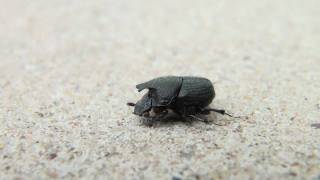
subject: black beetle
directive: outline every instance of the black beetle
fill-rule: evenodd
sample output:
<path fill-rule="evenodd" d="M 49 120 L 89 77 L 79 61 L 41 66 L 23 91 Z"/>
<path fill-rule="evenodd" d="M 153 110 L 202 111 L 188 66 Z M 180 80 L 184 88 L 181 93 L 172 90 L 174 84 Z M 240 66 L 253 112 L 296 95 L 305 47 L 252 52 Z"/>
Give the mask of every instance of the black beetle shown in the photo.
<path fill-rule="evenodd" d="M 203 119 L 194 116 L 198 114 L 207 115 L 212 111 L 215 112 L 232 117 L 234 117 L 224 111 L 226 110 L 214 109 L 207 107 L 211 103 L 215 96 L 214 88 L 210 80 L 202 77 L 182 76 L 165 76 L 163 77 L 159 77 L 138 85 L 136 87 L 139 92 L 145 89 L 150 90 L 136 103 L 128 103 L 129 106 L 134 106 L 134 114 L 150 119 L 154 120 L 158 120 L 162 118 L 168 114 L 168 110 L 171 110 L 175 113 L 184 118 L 189 117 L 195 118 L 199 120 Z"/>

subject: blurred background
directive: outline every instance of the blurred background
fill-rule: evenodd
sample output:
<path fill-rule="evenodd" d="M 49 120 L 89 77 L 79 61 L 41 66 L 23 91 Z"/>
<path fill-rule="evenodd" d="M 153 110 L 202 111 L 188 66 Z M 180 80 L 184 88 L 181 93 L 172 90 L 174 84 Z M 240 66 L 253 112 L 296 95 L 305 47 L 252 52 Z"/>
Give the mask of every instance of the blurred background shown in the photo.
<path fill-rule="evenodd" d="M 320 178 L 319 130 L 312 125 L 320 123 L 320 92 L 320 2 L 316 0 L 264 0 L 258 1 L 204 0 L 200 1 L 188 0 L 137 1 L 121 0 L 56 0 L 10 1 L 0 0 L 0 94 L 0 174 L 1 178 L 36 179 L 57 178 L 80 179 L 108 178 L 113 179 L 166 179 L 181 178 L 198 179 L 255 178 L 259 179 L 276 178 Z M 153 128 L 144 127 L 132 113 L 132 109 L 126 106 L 126 101 L 137 101 L 142 96 L 134 90 L 136 84 L 162 75 L 193 75 L 206 77 L 215 82 L 217 96 L 211 107 L 224 108 L 236 114 L 249 116 L 248 120 L 235 120 L 218 115 L 212 115 L 211 119 L 226 124 L 223 126 L 207 125 L 197 121 L 190 125 L 180 122 L 165 123 Z"/>

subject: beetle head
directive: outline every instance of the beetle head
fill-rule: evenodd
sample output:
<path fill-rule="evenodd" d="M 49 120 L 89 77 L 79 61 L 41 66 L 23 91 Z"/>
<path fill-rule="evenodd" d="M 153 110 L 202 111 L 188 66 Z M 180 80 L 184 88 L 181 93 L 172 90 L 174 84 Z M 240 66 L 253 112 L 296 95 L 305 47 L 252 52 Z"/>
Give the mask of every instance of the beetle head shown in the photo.
<path fill-rule="evenodd" d="M 142 98 L 142 99 L 137 102 L 134 106 L 135 106 L 134 111 L 133 113 L 139 116 L 143 116 L 144 114 L 148 114 L 148 111 L 150 111 L 152 107 L 151 98 L 147 95 L 149 94 L 145 94 Z"/>

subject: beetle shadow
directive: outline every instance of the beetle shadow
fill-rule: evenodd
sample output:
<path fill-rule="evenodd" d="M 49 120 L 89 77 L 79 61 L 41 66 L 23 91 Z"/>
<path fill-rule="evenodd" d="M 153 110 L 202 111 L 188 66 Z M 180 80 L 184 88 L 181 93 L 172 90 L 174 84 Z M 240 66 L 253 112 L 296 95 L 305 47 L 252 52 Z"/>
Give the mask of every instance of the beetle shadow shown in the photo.
<path fill-rule="evenodd" d="M 226 118 L 218 118 L 218 115 L 213 113 L 209 115 L 205 116 L 206 115 L 197 115 L 196 118 L 189 117 L 187 118 L 182 117 L 174 113 L 171 113 L 166 116 L 158 120 L 145 119 L 141 119 L 141 124 L 144 126 L 150 127 L 154 127 L 156 128 L 173 126 L 181 123 L 187 126 L 193 126 L 196 124 L 203 123 L 201 124 L 207 125 L 226 126 L 227 126 L 233 122 L 232 120 L 226 120 Z"/>
<path fill-rule="evenodd" d="M 192 125 L 192 122 L 190 122 L 182 117 L 178 115 L 172 114 L 171 114 L 159 119 L 155 120 L 151 119 L 141 119 L 141 123 L 143 126 L 152 127 L 166 127 L 173 126 L 177 124 L 183 123 L 189 126 Z"/>

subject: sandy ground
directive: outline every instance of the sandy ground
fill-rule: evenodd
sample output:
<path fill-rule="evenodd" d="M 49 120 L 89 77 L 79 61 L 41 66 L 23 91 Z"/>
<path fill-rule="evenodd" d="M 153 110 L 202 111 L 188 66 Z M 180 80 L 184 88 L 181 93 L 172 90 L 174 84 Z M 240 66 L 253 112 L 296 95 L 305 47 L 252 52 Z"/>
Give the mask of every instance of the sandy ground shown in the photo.
<path fill-rule="evenodd" d="M 193 1 L 189 0 L 133 1 L 127 0 L 103 1 L 57 0 L 9 1 L 1 0 L 0 18 L 0 179 L 45 179 L 49 178 L 84 179 L 187 179 L 249 179 L 320 179 L 320 127 L 316 127 L 320 120 L 320 2 L 316 0 L 269 0 L 249 1 L 213 0 Z M 240 120 L 213 114 L 209 118 L 223 127 L 214 124 L 174 122 L 159 123 L 152 127 L 144 126 L 137 117 L 132 114 L 132 108 L 126 106 L 126 101 L 137 101 L 142 95 L 135 90 L 135 84 L 163 75 L 194 75 L 207 77 L 215 82 L 217 96 L 211 107 L 224 108 L 237 115 L 247 115 L 248 119 Z"/>

